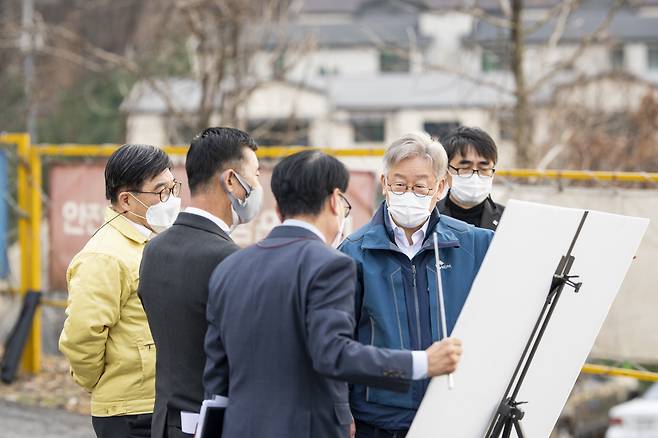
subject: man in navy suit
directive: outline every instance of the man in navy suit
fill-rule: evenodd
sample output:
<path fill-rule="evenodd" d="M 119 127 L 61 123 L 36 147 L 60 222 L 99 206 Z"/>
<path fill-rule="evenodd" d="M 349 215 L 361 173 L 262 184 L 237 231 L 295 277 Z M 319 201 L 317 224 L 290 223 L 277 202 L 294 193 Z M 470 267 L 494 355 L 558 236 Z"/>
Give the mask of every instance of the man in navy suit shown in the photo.
<path fill-rule="evenodd" d="M 348 437 L 353 420 L 349 407 L 347 382 L 376 386 L 396 391 L 406 391 L 413 380 L 449 373 L 455 370 L 461 354 L 461 342 L 450 338 L 433 344 L 425 351 L 403 351 L 363 345 L 353 339 L 356 267 L 352 259 L 334 249 L 342 236 L 342 229 L 351 207 L 345 197 L 349 176 L 347 169 L 337 159 L 316 151 L 304 151 L 284 159 L 274 168 L 271 184 L 283 225 L 275 227 L 266 239 L 225 259 L 214 271 L 210 281 L 207 311 L 208 327 L 205 342 L 207 359 L 204 377 L 206 397 L 228 397 L 228 406 L 224 417 L 223 438 L 327 438 Z"/>

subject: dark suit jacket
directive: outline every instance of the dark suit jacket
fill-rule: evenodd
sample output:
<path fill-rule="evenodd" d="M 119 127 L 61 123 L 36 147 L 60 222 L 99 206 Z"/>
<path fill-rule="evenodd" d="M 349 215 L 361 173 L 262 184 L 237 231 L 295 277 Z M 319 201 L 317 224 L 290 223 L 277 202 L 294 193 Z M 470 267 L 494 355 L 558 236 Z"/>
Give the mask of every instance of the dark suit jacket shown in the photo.
<path fill-rule="evenodd" d="M 494 202 L 490 196 L 483 202 L 485 202 L 481 218 L 479 224 L 471 224 L 479 227 L 496 231 L 505 208 L 502 204 Z M 453 217 L 448 201 L 448 195 L 441 200 L 437 204 L 440 214 L 444 214 L 447 216 Z"/>
<path fill-rule="evenodd" d="M 216 269 L 211 277 L 207 313 L 209 326 L 205 342 L 207 361 L 204 377 L 206 396 L 218 394 L 229 397 L 228 408 L 225 414 L 223 438 L 332 438 L 347 437 L 352 419 L 348 402 L 348 387 L 346 381 L 402 391 L 409 387 L 412 374 L 412 352 L 379 349 L 353 341 L 354 327 L 355 265 L 351 258 L 327 246 L 313 233 L 301 227 L 283 226 L 274 229 L 266 239 L 229 257 Z"/>
<path fill-rule="evenodd" d="M 159 438 L 166 436 L 167 424 L 180 428 L 180 410 L 199 412 L 203 397 L 202 375 L 205 363 L 203 344 L 207 325 L 205 316 L 208 293 L 208 281 L 213 270 L 226 257 L 239 249 L 225 232 L 209 219 L 193 214 L 182 212 L 173 226 L 150 241 L 144 251 L 140 271 L 140 282 L 138 292 L 142 300 L 156 346 L 156 397 L 152 428 L 152 437 Z"/>

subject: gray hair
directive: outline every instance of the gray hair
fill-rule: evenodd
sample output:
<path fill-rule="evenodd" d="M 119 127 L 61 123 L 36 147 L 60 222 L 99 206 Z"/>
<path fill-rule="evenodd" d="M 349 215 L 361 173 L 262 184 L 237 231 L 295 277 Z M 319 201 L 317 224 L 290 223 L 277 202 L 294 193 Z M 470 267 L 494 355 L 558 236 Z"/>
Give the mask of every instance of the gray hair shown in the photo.
<path fill-rule="evenodd" d="M 426 132 L 419 132 L 417 133 L 409 133 L 394 141 L 387 149 L 384 156 L 383 169 L 384 174 L 387 174 L 391 168 L 400 162 L 408 158 L 417 156 L 428 160 L 432 165 L 437 179 L 443 178 L 447 172 L 448 162 L 448 158 L 445 149 L 439 141 L 434 139 Z"/>

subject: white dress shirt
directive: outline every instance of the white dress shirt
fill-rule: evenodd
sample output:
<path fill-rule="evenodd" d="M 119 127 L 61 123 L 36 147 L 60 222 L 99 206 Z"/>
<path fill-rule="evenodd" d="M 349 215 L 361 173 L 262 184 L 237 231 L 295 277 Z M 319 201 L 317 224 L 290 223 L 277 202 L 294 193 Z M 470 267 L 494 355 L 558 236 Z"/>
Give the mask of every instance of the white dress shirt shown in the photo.
<path fill-rule="evenodd" d="M 150 229 L 129 219 L 128 220 L 140 234 L 144 235 L 147 239 L 150 239 L 153 233 Z"/>
<path fill-rule="evenodd" d="M 393 220 L 393 219 L 389 211 L 389 215 L 395 239 L 395 242 L 399 249 L 411 260 L 421 249 L 426 235 L 429 224 L 429 219 L 425 221 L 422 227 L 414 233 L 412 235 L 412 244 L 409 243 L 403 228 L 399 227 Z"/>
<path fill-rule="evenodd" d="M 312 232 L 318 236 L 323 242 L 326 242 L 325 236 L 323 234 L 319 229 L 312 224 L 304 221 L 292 219 L 286 219 L 283 223 L 278 226 L 293 226 L 300 227 Z"/>
<path fill-rule="evenodd" d="M 419 351 L 411 351 L 412 355 L 412 364 L 413 368 L 412 375 L 412 380 L 421 380 L 427 378 L 428 368 L 428 362 L 427 353 L 421 350 Z M 325 237 L 319 229 L 310 223 L 304 221 L 291 219 L 286 219 L 280 226 L 294 226 L 306 229 L 312 232 L 322 239 L 322 241 L 326 242 Z M 422 237 L 427 229 L 427 222 L 422 229 Z M 419 238 L 421 246 L 423 239 Z M 414 236 L 421 231 L 420 229 Z M 421 248 L 419 247 L 416 253 Z"/>
<path fill-rule="evenodd" d="M 214 215 L 202 209 L 194 207 L 187 207 L 185 210 L 186 213 L 194 214 L 205 218 L 213 222 L 222 230 L 228 234 L 230 234 L 231 230 L 229 226 L 221 219 Z"/>

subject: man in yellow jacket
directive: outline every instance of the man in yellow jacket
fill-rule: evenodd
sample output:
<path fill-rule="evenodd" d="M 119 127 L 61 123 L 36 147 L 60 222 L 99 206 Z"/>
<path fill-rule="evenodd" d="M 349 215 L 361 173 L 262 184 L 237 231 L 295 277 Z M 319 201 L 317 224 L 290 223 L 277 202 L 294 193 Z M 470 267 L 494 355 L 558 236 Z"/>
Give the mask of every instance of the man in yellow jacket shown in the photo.
<path fill-rule="evenodd" d="M 104 223 L 71 262 L 67 274 L 69 296 L 64 327 L 60 337 L 59 348 L 69 361 L 74 380 L 91 393 L 92 424 L 98 438 L 149 437 L 155 394 L 155 347 L 143 308 L 137 293 L 142 252 L 152 233 L 163 230 L 173 223 L 180 208 L 180 183 L 175 180 L 171 172 L 171 161 L 163 151 L 153 146 L 141 145 L 124 145 L 109 158 L 105 170 L 106 196 L 110 203 Z"/>

